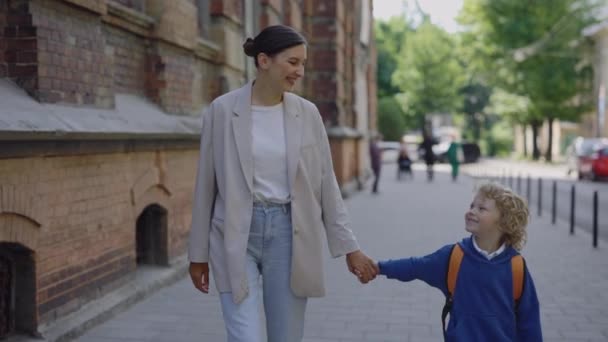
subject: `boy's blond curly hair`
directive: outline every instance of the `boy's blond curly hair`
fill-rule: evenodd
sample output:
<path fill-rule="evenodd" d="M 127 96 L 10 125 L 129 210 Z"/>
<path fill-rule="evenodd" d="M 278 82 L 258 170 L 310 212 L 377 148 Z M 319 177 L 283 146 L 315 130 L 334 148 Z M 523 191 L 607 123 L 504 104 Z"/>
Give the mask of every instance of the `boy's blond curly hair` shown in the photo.
<path fill-rule="evenodd" d="M 477 185 L 477 193 L 481 196 L 487 199 L 491 199 L 495 201 L 496 206 L 500 213 L 499 224 L 500 228 L 503 233 L 503 242 L 519 251 L 523 248 L 527 238 L 526 227 L 529 220 L 529 209 L 526 201 L 512 190 L 498 183 L 485 181 Z"/>

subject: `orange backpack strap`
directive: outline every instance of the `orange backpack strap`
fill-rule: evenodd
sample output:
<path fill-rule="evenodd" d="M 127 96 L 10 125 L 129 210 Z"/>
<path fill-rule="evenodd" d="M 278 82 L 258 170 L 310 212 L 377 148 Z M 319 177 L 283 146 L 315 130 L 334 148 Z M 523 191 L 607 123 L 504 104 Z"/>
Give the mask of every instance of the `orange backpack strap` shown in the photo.
<path fill-rule="evenodd" d="M 444 341 L 446 338 L 446 324 L 445 324 L 447 316 L 451 311 L 453 300 L 453 296 L 455 289 L 460 266 L 464 255 L 462 248 L 456 243 L 453 247 L 450 256 L 447 273 L 447 279 L 446 277 L 448 295 L 446 297 L 446 301 L 443 308 L 442 313 L 442 321 L 444 337 Z"/>
<path fill-rule="evenodd" d="M 457 279 L 461 262 L 464 255 L 462 248 L 456 243 L 453 248 L 451 252 L 448 268 L 447 277 L 447 287 L 449 295 L 452 296 L 454 293 Z"/>
<path fill-rule="evenodd" d="M 524 260 L 522 256 L 518 254 L 512 257 L 511 262 L 512 269 L 513 289 L 513 297 L 516 303 L 518 303 L 522 295 L 524 284 L 524 273 L 525 275 L 524 268 L 525 268 L 524 264 Z"/>

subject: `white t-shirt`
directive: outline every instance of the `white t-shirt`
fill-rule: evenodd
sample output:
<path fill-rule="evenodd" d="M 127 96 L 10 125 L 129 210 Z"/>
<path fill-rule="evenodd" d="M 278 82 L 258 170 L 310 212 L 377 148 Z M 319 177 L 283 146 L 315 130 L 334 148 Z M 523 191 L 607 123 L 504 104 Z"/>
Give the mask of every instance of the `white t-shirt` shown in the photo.
<path fill-rule="evenodd" d="M 258 198 L 271 201 L 285 202 L 289 200 L 290 196 L 287 169 L 286 141 L 285 137 L 283 103 L 272 106 L 251 106 L 252 122 L 252 149 L 254 162 L 253 177 L 254 195 Z"/>

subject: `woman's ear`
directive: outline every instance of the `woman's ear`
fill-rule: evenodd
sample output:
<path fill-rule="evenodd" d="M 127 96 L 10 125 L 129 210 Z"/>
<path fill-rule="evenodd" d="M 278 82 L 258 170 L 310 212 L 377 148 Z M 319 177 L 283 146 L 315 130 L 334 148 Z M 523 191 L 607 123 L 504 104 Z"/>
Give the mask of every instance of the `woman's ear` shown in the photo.
<path fill-rule="evenodd" d="M 259 53 L 257 56 L 257 59 L 259 67 L 264 70 L 268 69 L 269 65 L 270 65 L 271 59 L 267 54 L 263 53 Z"/>

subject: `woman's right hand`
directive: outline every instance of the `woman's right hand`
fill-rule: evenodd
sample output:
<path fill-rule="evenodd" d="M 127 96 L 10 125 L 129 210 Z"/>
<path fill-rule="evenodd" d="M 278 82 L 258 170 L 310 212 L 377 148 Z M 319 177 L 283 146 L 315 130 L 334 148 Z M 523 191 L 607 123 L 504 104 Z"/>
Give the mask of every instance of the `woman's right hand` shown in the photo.
<path fill-rule="evenodd" d="M 209 267 L 207 262 L 201 263 L 191 262 L 189 267 L 189 271 L 191 279 L 195 287 L 199 290 L 204 293 L 208 293 L 209 289 Z"/>

